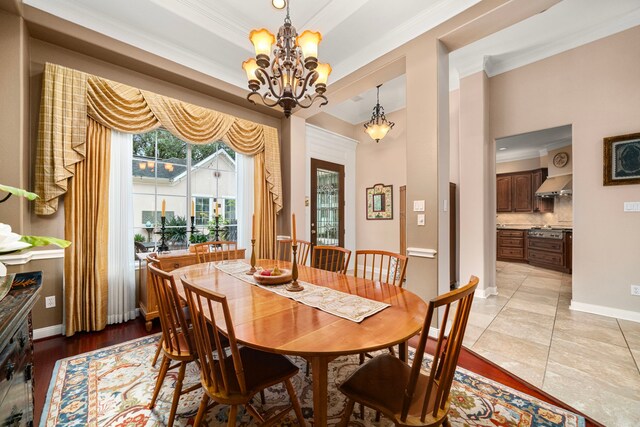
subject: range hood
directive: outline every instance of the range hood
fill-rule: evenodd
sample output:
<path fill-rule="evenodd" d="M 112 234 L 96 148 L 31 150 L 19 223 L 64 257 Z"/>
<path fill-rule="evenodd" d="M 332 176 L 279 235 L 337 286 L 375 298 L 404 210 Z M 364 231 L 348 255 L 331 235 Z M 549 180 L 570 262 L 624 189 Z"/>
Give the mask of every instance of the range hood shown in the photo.
<path fill-rule="evenodd" d="M 537 190 L 534 195 L 542 197 L 552 197 L 560 195 L 568 195 L 572 194 L 572 176 L 571 174 L 565 175 L 547 178 Z"/>

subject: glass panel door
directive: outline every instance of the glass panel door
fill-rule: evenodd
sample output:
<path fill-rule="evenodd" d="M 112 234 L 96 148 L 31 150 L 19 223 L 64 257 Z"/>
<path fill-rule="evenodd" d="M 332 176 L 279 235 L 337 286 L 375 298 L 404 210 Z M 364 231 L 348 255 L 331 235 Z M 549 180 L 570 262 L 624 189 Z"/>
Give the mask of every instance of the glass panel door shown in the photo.
<path fill-rule="evenodd" d="M 344 246 L 344 166 L 311 158 L 312 190 L 311 240 L 313 245 Z"/>

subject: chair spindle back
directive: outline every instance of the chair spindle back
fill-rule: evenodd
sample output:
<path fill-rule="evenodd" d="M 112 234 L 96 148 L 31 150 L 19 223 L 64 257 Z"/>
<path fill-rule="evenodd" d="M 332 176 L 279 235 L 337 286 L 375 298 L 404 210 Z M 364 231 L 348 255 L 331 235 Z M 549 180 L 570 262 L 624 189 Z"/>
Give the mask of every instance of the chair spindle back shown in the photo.
<path fill-rule="evenodd" d="M 357 250 L 356 255 L 354 274 L 355 277 L 362 277 L 370 280 L 402 287 L 404 282 L 408 257 L 403 255 L 391 252 L 379 250 Z"/>
<path fill-rule="evenodd" d="M 351 254 L 351 251 L 347 249 L 335 246 L 314 246 L 312 253 L 312 267 L 334 272 L 342 274 L 346 274 Z"/>

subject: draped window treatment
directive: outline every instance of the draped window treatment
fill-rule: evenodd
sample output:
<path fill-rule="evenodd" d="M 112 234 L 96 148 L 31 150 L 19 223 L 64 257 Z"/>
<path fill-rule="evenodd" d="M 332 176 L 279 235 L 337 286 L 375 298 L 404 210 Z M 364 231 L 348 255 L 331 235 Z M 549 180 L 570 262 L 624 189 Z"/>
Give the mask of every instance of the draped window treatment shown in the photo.
<path fill-rule="evenodd" d="M 85 212 L 96 217 L 84 224 L 82 216 L 68 217 L 84 206 L 102 206 L 103 199 L 108 192 L 109 152 L 103 153 L 110 142 L 110 136 L 95 136 L 102 133 L 107 134 L 111 129 L 127 133 L 145 133 L 161 126 L 187 142 L 198 144 L 221 140 L 237 152 L 254 157 L 254 205 L 256 220 L 256 256 L 265 258 L 272 257 L 275 244 L 275 216 L 282 208 L 282 190 L 279 147 L 277 129 L 98 77 L 47 62 L 44 69 L 36 163 L 36 192 L 42 197 L 36 201 L 36 215 L 50 215 L 57 211 L 59 197 L 75 188 L 72 197 L 65 197 L 66 224 L 64 237 L 73 242 L 65 257 L 65 288 L 69 310 L 66 310 L 67 336 L 90 325 L 91 329 L 103 327 L 106 310 L 102 300 L 106 286 L 106 280 L 98 267 L 104 261 L 97 259 L 99 253 L 106 258 L 107 246 L 106 240 L 98 239 L 103 231 L 97 228 L 99 224 L 107 228 L 108 211 L 104 210 Z M 87 309 L 101 312 L 90 316 L 91 321 L 80 320 L 79 307 L 88 300 L 74 300 L 86 297 L 83 286 L 94 287 L 89 294 L 96 297 Z M 100 163 L 97 170 L 88 170 L 91 166 L 88 162 L 95 153 L 89 150 L 90 146 L 106 159 L 106 164 Z M 75 182 L 83 169 L 87 171 L 82 182 Z M 86 234 L 95 237 L 76 240 L 77 235 Z M 77 256 L 91 252 L 92 257 L 82 259 Z"/>

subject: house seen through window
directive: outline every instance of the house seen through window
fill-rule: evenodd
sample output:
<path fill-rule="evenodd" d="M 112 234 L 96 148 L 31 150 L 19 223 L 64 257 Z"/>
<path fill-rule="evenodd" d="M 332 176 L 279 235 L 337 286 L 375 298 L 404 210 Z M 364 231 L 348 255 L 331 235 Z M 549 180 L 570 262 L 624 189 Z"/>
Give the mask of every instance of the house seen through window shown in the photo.
<path fill-rule="evenodd" d="M 162 200 L 166 203 L 165 215 L 166 221 L 165 238 L 170 249 L 179 249 L 186 248 L 191 234 L 191 216 L 193 204 L 196 234 L 201 240 L 213 240 L 216 213 L 219 217 L 220 240 L 237 240 L 236 200 L 238 196 L 236 153 L 224 143 L 219 141 L 207 144 L 188 144 L 162 128 L 144 134 L 134 135 L 132 175 L 133 187 L 133 211 L 136 240 L 151 248 L 161 239 L 159 234 Z"/>

